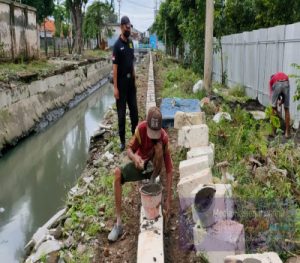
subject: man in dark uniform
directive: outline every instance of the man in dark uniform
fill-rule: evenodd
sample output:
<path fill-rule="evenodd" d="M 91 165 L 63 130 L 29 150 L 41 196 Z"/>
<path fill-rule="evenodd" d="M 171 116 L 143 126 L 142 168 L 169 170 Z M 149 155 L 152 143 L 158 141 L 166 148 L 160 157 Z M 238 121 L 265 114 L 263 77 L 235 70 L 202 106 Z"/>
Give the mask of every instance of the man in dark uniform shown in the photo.
<path fill-rule="evenodd" d="M 138 123 L 138 113 L 136 93 L 135 79 L 134 62 L 134 52 L 133 43 L 130 38 L 131 30 L 131 24 L 129 19 L 126 15 L 121 18 L 121 34 L 117 41 L 114 44 L 112 60 L 113 60 L 113 70 L 114 92 L 114 96 L 116 100 L 120 141 L 121 143 L 119 148 L 123 151 L 125 148 L 125 136 L 126 114 L 126 102 L 130 111 L 131 127 L 131 131 L 133 135 L 136 127 Z"/>

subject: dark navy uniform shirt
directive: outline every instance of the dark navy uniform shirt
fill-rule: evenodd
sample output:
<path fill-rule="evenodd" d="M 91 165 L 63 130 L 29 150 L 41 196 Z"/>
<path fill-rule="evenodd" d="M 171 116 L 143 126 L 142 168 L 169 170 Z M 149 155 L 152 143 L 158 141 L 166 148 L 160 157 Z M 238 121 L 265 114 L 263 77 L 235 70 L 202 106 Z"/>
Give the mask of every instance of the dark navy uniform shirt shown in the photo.
<path fill-rule="evenodd" d="M 131 77 L 132 77 L 133 69 L 134 65 L 134 49 L 132 40 L 129 38 L 127 42 L 123 41 L 123 40 L 120 36 L 117 41 L 115 43 L 113 49 L 113 54 L 112 58 L 113 64 L 117 64 L 118 66 L 117 74 L 118 78 Z"/>

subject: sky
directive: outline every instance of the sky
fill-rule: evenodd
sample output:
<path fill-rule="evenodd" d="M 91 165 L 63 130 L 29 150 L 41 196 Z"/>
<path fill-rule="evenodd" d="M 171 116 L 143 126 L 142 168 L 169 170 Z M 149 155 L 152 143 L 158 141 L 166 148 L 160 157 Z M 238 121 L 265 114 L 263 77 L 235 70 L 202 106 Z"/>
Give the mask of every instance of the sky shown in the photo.
<path fill-rule="evenodd" d="M 121 16 L 126 15 L 128 16 L 131 22 L 136 29 L 142 32 L 146 31 L 153 23 L 154 21 L 154 12 L 156 0 L 121 0 L 120 4 L 120 12 Z M 115 9 L 118 14 L 118 1 L 114 0 L 115 4 Z M 159 2 L 159 0 L 156 1 Z"/>

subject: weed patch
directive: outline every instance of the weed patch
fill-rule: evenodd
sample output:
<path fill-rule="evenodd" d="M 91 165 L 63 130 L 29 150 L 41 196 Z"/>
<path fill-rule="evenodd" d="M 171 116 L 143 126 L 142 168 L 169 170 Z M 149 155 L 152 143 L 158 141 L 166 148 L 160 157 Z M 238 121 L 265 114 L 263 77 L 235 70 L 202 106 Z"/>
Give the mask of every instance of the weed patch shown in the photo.
<path fill-rule="evenodd" d="M 247 253 L 257 253 L 269 251 L 276 251 L 284 259 L 293 254 L 299 254 L 300 226 L 300 148 L 291 142 L 283 145 L 277 139 L 270 143 L 268 138 L 272 133 L 274 128 L 280 128 L 277 118 L 271 114 L 270 109 L 266 110 L 267 120 L 256 120 L 245 110 L 240 108 L 239 103 L 247 103 L 248 98 L 243 87 L 239 86 L 230 89 L 226 89 L 220 85 L 214 84 L 214 91 L 221 96 L 225 101 L 221 106 L 220 110 L 230 114 L 233 121 L 221 120 L 218 124 L 211 120 L 215 110 L 208 107 L 203 107 L 207 117 L 207 123 L 209 127 L 209 139 L 215 146 L 215 162 L 229 161 L 229 172 L 234 175 L 233 192 L 235 203 L 235 211 L 234 220 L 244 224 L 245 232 Z M 188 69 L 183 69 L 179 64 L 170 64 L 160 60 L 160 72 L 163 83 L 162 97 L 198 98 L 204 95 L 193 94 L 189 89 L 190 85 L 188 81 L 195 82 L 198 78 Z M 174 165 L 178 166 L 180 161 L 186 159 L 186 150 L 178 150 L 173 156 Z M 220 172 L 213 167 L 213 176 L 221 177 Z"/>
<path fill-rule="evenodd" d="M 23 62 L 19 63 L 1 63 L 0 66 L 0 80 L 5 82 L 15 80 L 19 79 L 18 78 L 18 74 L 27 73 L 37 73 L 39 77 L 43 77 L 48 75 L 49 73 L 54 71 L 55 70 L 57 66 L 48 62 L 47 60 L 35 60 L 27 63 Z"/>
<path fill-rule="evenodd" d="M 206 94 L 204 90 L 202 90 L 195 94 L 192 93 L 193 86 L 201 77 L 190 69 L 186 69 L 182 66 L 167 58 L 163 58 L 158 63 L 159 70 L 158 71 L 162 78 L 163 84 L 162 97 L 170 97 L 191 98 L 195 98 L 202 99 Z"/>

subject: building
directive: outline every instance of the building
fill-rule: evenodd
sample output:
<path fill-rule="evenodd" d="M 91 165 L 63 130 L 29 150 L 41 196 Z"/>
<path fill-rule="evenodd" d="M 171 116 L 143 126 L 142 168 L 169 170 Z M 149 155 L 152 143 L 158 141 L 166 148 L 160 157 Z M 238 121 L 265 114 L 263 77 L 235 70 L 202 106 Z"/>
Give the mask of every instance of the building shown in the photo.
<path fill-rule="evenodd" d="M 104 27 L 103 32 L 104 32 L 103 36 L 107 43 L 108 48 L 112 48 L 114 44 L 120 35 L 121 33 L 120 24 L 116 23 L 112 24 L 108 24 Z M 141 40 L 141 32 L 136 29 L 133 26 L 131 36 L 133 40 L 133 43 L 135 48 L 138 48 L 139 41 Z"/>

